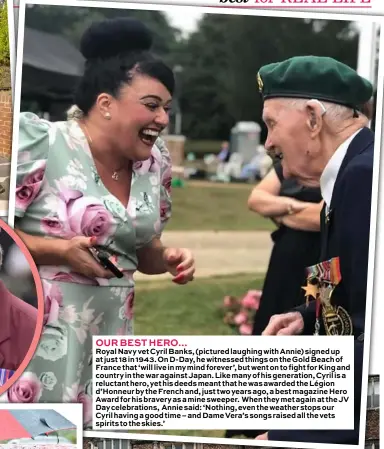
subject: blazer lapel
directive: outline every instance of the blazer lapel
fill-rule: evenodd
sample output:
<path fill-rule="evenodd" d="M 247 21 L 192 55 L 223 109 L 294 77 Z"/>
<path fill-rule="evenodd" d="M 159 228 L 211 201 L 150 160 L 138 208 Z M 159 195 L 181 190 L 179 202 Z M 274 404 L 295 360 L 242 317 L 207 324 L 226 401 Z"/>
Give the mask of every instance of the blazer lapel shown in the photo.
<path fill-rule="evenodd" d="M 358 133 L 352 141 L 349 146 L 345 157 L 344 158 L 337 176 L 332 197 L 330 208 L 330 214 L 334 209 L 336 203 L 337 205 L 338 193 L 338 183 L 345 169 L 355 156 L 362 153 L 373 143 L 374 139 L 374 134 L 370 129 L 365 127 Z"/>

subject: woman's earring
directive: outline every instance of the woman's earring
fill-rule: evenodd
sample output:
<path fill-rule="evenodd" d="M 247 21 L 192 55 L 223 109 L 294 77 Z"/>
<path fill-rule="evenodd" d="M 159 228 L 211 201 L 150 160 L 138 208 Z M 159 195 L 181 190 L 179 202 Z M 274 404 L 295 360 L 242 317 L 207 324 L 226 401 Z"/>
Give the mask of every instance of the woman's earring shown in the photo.
<path fill-rule="evenodd" d="M 106 118 L 104 119 L 110 120 L 111 118 L 111 116 L 109 112 L 107 112 L 104 117 Z"/>

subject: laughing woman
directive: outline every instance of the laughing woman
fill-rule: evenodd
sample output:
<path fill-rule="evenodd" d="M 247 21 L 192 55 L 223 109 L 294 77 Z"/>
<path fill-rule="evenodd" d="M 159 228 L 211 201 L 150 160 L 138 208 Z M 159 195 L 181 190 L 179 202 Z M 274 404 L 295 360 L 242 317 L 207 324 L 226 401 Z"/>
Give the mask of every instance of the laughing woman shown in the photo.
<path fill-rule="evenodd" d="M 171 181 L 171 164 L 168 151 L 158 134 L 168 125 L 168 114 L 174 86 L 173 73 L 166 65 L 150 54 L 152 37 L 145 25 L 126 17 L 94 24 L 83 34 L 81 50 L 86 60 L 85 72 L 76 94 L 77 113 L 65 122 L 47 122 L 30 113 L 21 114 L 17 176 L 15 228 L 28 247 L 39 267 L 45 294 L 45 315 L 44 328 L 38 348 L 24 375 L 6 394 L 10 402 L 82 402 L 84 406 L 84 426 L 89 429 L 92 424 L 92 378 L 91 355 L 93 335 L 132 335 L 134 292 L 133 273 L 137 270 L 146 274 L 172 273 L 174 283 L 184 284 L 193 279 L 194 261 L 189 249 L 167 248 L 162 245 L 160 235 L 171 213 L 170 185 Z M 120 279 L 98 263 L 91 253 L 91 248 L 100 248 L 108 253 L 111 260 L 125 275 Z"/>

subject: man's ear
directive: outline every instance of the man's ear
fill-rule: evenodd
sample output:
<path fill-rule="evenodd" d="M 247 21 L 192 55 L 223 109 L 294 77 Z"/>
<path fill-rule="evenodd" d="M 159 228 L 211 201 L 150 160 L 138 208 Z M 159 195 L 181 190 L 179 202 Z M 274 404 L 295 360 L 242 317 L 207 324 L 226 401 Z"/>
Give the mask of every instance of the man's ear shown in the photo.
<path fill-rule="evenodd" d="M 323 115 L 325 114 L 326 110 L 324 106 L 320 101 L 316 100 L 309 100 L 306 104 L 306 108 L 307 118 L 306 122 L 309 129 L 310 133 L 314 136 L 318 135 L 322 128 L 323 124 Z"/>

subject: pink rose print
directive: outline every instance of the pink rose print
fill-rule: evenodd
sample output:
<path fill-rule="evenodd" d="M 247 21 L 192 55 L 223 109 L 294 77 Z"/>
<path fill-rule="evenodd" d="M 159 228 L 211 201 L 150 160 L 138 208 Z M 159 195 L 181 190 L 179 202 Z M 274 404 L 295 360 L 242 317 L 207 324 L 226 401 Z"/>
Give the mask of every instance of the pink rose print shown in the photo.
<path fill-rule="evenodd" d="M 59 191 L 58 193 L 54 192 L 55 196 L 55 201 L 50 204 L 51 213 L 45 217 L 41 220 L 40 225 L 43 232 L 48 235 L 58 236 L 62 237 L 71 238 L 75 236 L 74 232 L 70 228 L 68 222 L 66 201 L 63 192 Z M 56 184 L 60 187 L 59 183 Z"/>
<path fill-rule="evenodd" d="M 167 166 L 162 175 L 162 184 L 168 193 L 172 192 L 171 191 L 172 175 L 172 171 L 170 166 Z"/>
<path fill-rule="evenodd" d="M 92 421 L 92 399 L 89 395 L 85 393 L 84 387 L 79 385 L 78 383 L 74 383 L 71 387 L 66 387 L 66 393 L 64 394 L 63 401 L 69 403 L 79 403 L 83 404 L 83 416 L 84 426 Z"/>
<path fill-rule="evenodd" d="M 98 284 L 96 280 L 76 273 L 74 272 L 64 273 L 66 272 L 58 272 L 52 277 L 52 281 L 53 280 L 64 282 L 69 282 L 82 284 L 87 285 L 92 285 L 97 286 Z"/>
<path fill-rule="evenodd" d="M 153 149 L 150 157 L 146 160 L 142 161 L 138 161 L 133 164 L 133 169 L 137 174 L 142 175 L 149 173 L 156 173 L 160 171 L 161 163 L 161 156 L 159 152 Z"/>
<path fill-rule="evenodd" d="M 74 272 L 57 271 L 58 267 L 52 266 L 41 266 L 39 270 L 40 275 L 46 279 L 53 280 L 61 282 L 65 282 L 82 284 L 87 285 L 92 285 L 96 286 L 100 284 L 94 279 L 92 279 Z"/>
<path fill-rule="evenodd" d="M 82 235 L 88 237 L 96 236 L 98 244 L 104 244 L 108 239 L 115 232 L 117 225 L 112 215 L 104 206 L 102 202 L 95 198 L 89 197 L 82 197 L 75 200 L 71 200 L 67 205 L 67 212 L 69 224 L 72 231 L 77 235 Z"/>
<path fill-rule="evenodd" d="M 97 281 L 95 280 L 79 274 L 72 272 L 68 273 L 60 272 L 53 277 L 53 280 L 55 280 L 63 282 L 70 282 L 88 285 L 94 285 L 94 286 L 98 285 Z"/>
<path fill-rule="evenodd" d="M 28 184 L 26 185 L 39 183 L 43 180 L 46 167 L 46 163 L 45 161 L 41 163 L 40 167 L 35 170 L 26 176 L 23 181 L 23 184 Z"/>
<path fill-rule="evenodd" d="M 161 157 L 161 153 L 158 151 L 153 150 L 150 158 L 151 162 L 151 165 L 149 171 L 152 173 L 157 173 L 160 171 L 161 167 L 162 158 Z"/>
<path fill-rule="evenodd" d="M 28 372 L 25 373 L 8 389 L 7 394 L 8 401 L 13 403 L 31 403 L 38 402 L 41 396 L 42 390 L 42 384 L 34 373 Z"/>
<path fill-rule="evenodd" d="M 133 315 L 134 297 L 134 292 L 130 292 L 127 297 L 125 301 L 125 314 L 128 319 L 131 320 L 133 319 Z"/>
<path fill-rule="evenodd" d="M 16 208 L 26 210 L 36 197 L 38 195 L 43 178 L 46 166 L 46 162 L 42 161 L 39 167 L 29 174 L 24 177 L 20 184 L 16 188 Z"/>
<path fill-rule="evenodd" d="M 41 225 L 42 229 L 45 234 L 54 235 L 62 235 L 62 231 L 64 227 L 63 222 L 57 217 L 46 217 L 41 220 Z"/>
<path fill-rule="evenodd" d="M 168 213 L 169 209 L 168 202 L 163 200 L 160 203 L 160 215 L 161 221 L 165 221 L 168 217 L 169 214 Z"/>
<path fill-rule="evenodd" d="M 63 305 L 63 296 L 61 290 L 58 285 L 54 284 L 53 285 L 43 280 L 44 298 L 45 298 L 44 313 L 43 326 L 54 322 L 58 320 L 59 316 L 60 307 L 64 306 Z"/>
<path fill-rule="evenodd" d="M 56 184 L 60 198 L 67 204 L 71 201 L 81 198 L 84 195 L 81 191 L 68 188 L 62 181 L 56 181 Z"/>
<path fill-rule="evenodd" d="M 70 305 L 68 306 L 67 306 L 61 310 L 60 317 L 61 319 L 69 324 L 73 324 L 77 321 L 78 317 L 78 314 L 76 313 L 76 309 L 74 305 Z"/>
<path fill-rule="evenodd" d="M 92 398 L 84 392 L 83 391 L 79 393 L 79 394 L 76 402 L 79 403 L 83 404 L 83 418 L 84 424 L 87 424 L 92 421 Z"/>
<path fill-rule="evenodd" d="M 151 165 L 151 157 L 146 160 L 142 161 L 138 161 L 133 164 L 133 169 L 137 174 L 142 175 L 143 175 L 149 172 Z"/>
<path fill-rule="evenodd" d="M 166 178 L 163 178 L 163 182 L 162 183 L 164 187 L 168 193 L 171 193 L 172 177 L 170 176 Z"/>

